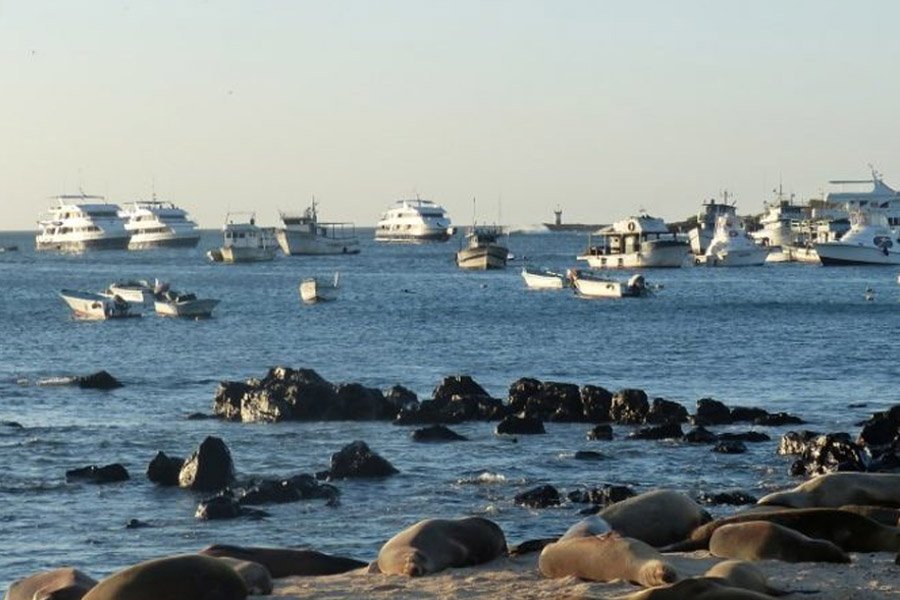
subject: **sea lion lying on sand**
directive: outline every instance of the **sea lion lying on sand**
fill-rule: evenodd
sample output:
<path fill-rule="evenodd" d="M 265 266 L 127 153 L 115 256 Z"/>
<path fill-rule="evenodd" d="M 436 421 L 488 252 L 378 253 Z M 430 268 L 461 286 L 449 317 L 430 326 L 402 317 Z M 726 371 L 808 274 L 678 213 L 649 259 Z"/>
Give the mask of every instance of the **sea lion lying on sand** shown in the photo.
<path fill-rule="evenodd" d="M 225 562 L 213 557 L 190 554 L 163 558 L 140 563 L 120 571 L 102 580 L 84 596 L 82 600 L 244 600 L 247 596 L 246 586 L 234 569 Z"/>
<path fill-rule="evenodd" d="M 823 539 L 815 539 L 808 537 L 797 531 L 769 521 L 751 521 L 720 526 L 712 534 L 709 541 L 709 551 L 715 556 L 732 559 L 755 560 L 773 559 L 788 562 L 822 562 L 849 563 L 851 558 L 836 545 Z"/>
<path fill-rule="evenodd" d="M 752 564 L 745 561 L 728 560 L 712 566 L 702 577 L 689 578 L 670 585 L 644 590 L 618 599 L 623 600 L 756 600 L 783 596 L 786 592 L 770 587 L 764 574 Z"/>
<path fill-rule="evenodd" d="M 626 537 L 638 539 L 653 546 L 663 546 L 685 538 L 689 533 L 699 526 L 710 521 L 711 517 L 703 508 L 686 495 L 669 490 L 654 490 L 611 505 L 598 513 L 615 531 Z"/>
<path fill-rule="evenodd" d="M 248 547 L 229 545 L 212 545 L 201 550 L 200 554 L 218 557 L 229 557 L 260 564 L 266 568 L 274 579 L 291 576 L 312 576 L 337 574 L 364 567 L 367 563 L 348 558 L 330 555 L 310 550 L 282 548 Z"/>
<path fill-rule="evenodd" d="M 38 573 L 13 582 L 7 590 L 4 600 L 79 600 L 92 588 L 96 585 L 97 581 L 79 570 L 69 567 Z"/>
<path fill-rule="evenodd" d="M 431 519 L 421 521 L 395 535 L 382 547 L 371 569 L 376 572 L 416 576 L 436 573 L 448 567 L 461 567 L 482 564 L 505 554 L 507 550 L 506 538 L 499 526 L 490 520 L 478 517 L 472 517 L 455 520 Z"/>
<path fill-rule="evenodd" d="M 789 490 L 770 494 L 760 499 L 757 504 L 783 506 L 797 508 L 826 507 L 838 507 L 844 505 L 869 505 L 893 507 L 900 507 L 900 474 L 845 472 L 838 472 L 817 476 Z"/>
<path fill-rule="evenodd" d="M 897 528 L 885 526 L 863 516 L 854 513 L 836 509 L 820 508 L 812 508 L 742 514 L 715 520 L 694 530 L 685 540 L 665 547 L 661 550 L 666 552 L 699 550 L 708 548 L 710 539 L 715 530 L 725 525 L 755 521 L 766 521 L 775 523 L 799 532 L 809 537 L 827 540 L 835 544 L 845 551 L 856 552 L 897 551 L 900 547 L 900 532 Z"/>
<path fill-rule="evenodd" d="M 273 586 L 271 574 L 264 566 L 258 563 L 229 557 L 216 557 L 217 559 L 226 563 L 241 577 L 250 595 L 268 595 L 272 592 Z"/>
<path fill-rule="evenodd" d="M 597 536 L 577 537 L 563 539 L 544 548 L 539 558 L 539 570 L 544 576 L 554 578 L 573 576 L 584 580 L 605 582 L 620 579 L 648 587 L 674 582 L 678 578 L 675 569 L 652 547 L 639 540 L 623 537 L 617 533 L 613 532 Z"/>

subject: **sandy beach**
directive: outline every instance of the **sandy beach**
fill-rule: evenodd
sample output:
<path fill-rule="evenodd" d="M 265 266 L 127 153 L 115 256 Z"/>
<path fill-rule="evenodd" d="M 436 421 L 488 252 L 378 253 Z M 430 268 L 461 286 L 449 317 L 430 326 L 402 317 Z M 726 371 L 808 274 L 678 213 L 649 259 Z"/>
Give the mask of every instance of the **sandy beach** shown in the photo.
<path fill-rule="evenodd" d="M 366 573 L 365 569 L 334 576 L 277 579 L 272 597 L 288 599 L 388 598 L 393 599 L 483 598 L 488 599 L 526 598 L 539 599 L 612 599 L 637 591 L 639 587 L 626 583 L 589 583 L 572 578 L 546 579 L 537 570 L 538 553 L 512 558 L 502 558 L 478 567 L 446 570 L 438 574 L 419 578 Z M 755 563 L 767 576 L 772 587 L 794 592 L 783 597 L 825 600 L 868 600 L 900 598 L 900 568 L 889 553 L 853 554 L 851 564 L 789 563 L 768 560 Z M 699 575 L 720 560 L 703 551 L 665 555 L 683 575 Z"/>

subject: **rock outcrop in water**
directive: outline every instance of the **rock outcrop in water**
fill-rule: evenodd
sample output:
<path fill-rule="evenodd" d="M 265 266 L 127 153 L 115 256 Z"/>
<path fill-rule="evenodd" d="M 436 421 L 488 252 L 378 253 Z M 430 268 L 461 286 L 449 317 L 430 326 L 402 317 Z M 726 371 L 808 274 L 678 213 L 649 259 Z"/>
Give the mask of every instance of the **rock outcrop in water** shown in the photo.
<path fill-rule="evenodd" d="M 371 450 L 364 441 L 356 441 L 342 448 L 339 452 L 332 455 L 331 462 L 331 467 L 327 474 L 327 479 L 366 478 L 376 478 L 389 476 L 399 472 L 391 463 Z"/>
<path fill-rule="evenodd" d="M 202 491 L 217 491 L 228 487 L 234 479 L 234 467 L 230 452 L 224 442 L 219 438 L 211 436 L 205 439 L 198 448 L 184 463 L 179 473 L 178 482 L 179 487 Z"/>
<path fill-rule="evenodd" d="M 99 484 L 125 481 L 129 479 L 129 474 L 124 466 L 118 463 L 114 463 L 100 467 L 93 465 L 66 471 L 66 478 L 67 482 L 76 481 L 83 481 L 89 483 Z"/>
<path fill-rule="evenodd" d="M 184 464 L 184 459 L 175 457 L 170 457 L 160 450 L 149 464 L 147 471 L 147 476 L 150 481 L 163 486 L 175 486 L 179 485 L 179 475 Z"/>
<path fill-rule="evenodd" d="M 76 384 L 81 388 L 86 389 L 111 390 L 124 386 L 119 381 L 105 370 L 100 371 L 86 376 L 80 376 L 75 379 Z"/>

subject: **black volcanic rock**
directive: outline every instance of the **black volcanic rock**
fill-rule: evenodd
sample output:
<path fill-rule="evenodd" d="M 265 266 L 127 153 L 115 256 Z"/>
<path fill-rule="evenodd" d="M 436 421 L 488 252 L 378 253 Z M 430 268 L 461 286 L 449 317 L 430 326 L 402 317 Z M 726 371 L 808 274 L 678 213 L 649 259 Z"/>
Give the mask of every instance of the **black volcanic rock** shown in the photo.
<path fill-rule="evenodd" d="M 163 486 L 177 486 L 179 483 L 179 475 L 184 463 L 184 459 L 167 456 L 164 452 L 160 451 L 151 461 L 148 466 L 147 473 L 148 480 Z"/>
<path fill-rule="evenodd" d="M 645 427 L 637 430 L 628 435 L 628 438 L 633 439 L 658 440 L 669 439 L 679 439 L 683 437 L 684 433 L 680 425 L 676 422 L 671 422 L 666 424 L 652 427 Z"/>
<path fill-rule="evenodd" d="M 757 443 L 771 440 L 771 437 L 765 433 L 752 431 L 751 431 L 737 433 L 725 432 L 718 435 L 718 439 L 721 441 L 739 441 L 753 443 Z"/>
<path fill-rule="evenodd" d="M 128 473 L 124 466 L 118 463 L 114 463 L 100 467 L 93 465 L 66 471 L 66 478 L 67 482 L 80 480 L 89 483 L 99 484 L 125 481 L 130 478 Z"/>
<path fill-rule="evenodd" d="M 611 421 L 610 411 L 613 394 L 603 387 L 592 385 L 586 385 L 582 387 L 580 392 L 583 411 L 586 421 L 592 423 L 605 423 Z"/>
<path fill-rule="evenodd" d="M 588 432 L 586 436 L 588 440 L 613 440 L 613 432 L 612 427 L 608 424 L 598 424 Z"/>
<path fill-rule="evenodd" d="M 709 431 L 703 426 L 697 426 L 684 435 L 683 439 L 685 442 L 697 444 L 712 444 L 718 441 L 718 436 L 715 434 Z"/>
<path fill-rule="evenodd" d="M 542 422 L 536 419 L 528 417 L 508 416 L 501 421 L 497 426 L 495 432 L 499 435 L 522 435 L 545 434 L 546 432 Z"/>
<path fill-rule="evenodd" d="M 726 405 L 719 401 L 709 398 L 702 398 L 697 403 L 696 413 L 693 418 L 693 423 L 700 426 L 730 424 L 732 421 L 731 412 Z"/>
<path fill-rule="evenodd" d="M 778 454 L 783 455 L 801 455 L 809 445 L 811 441 L 821 435 L 819 432 L 805 430 L 803 431 L 789 431 L 781 437 L 778 450 Z"/>
<path fill-rule="evenodd" d="M 747 450 L 746 445 L 741 441 L 719 441 L 713 448 L 714 452 L 726 454 L 738 454 L 745 453 Z"/>
<path fill-rule="evenodd" d="M 438 442 L 461 441 L 466 441 L 469 439 L 457 433 L 443 425 L 433 425 L 428 427 L 417 429 L 411 435 L 413 441 L 420 442 Z"/>
<path fill-rule="evenodd" d="M 119 381 L 105 370 L 102 370 L 93 374 L 79 377 L 76 380 L 78 387 L 85 389 L 112 390 L 124 386 Z"/>
<path fill-rule="evenodd" d="M 729 491 L 731 492 L 712 493 L 702 492 L 697 496 L 697 501 L 702 504 L 721 505 L 723 504 L 736 506 L 754 504 L 758 501 L 755 497 L 742 491 Z"/>
<path fill-rule="evenodd" d="M 647 424 L 655 424 L 659 425 L 671 423 L 685 423 L 688 419 L 688 412 L 686 408 L 679 403 L 659 398 L 655 398 L 646 417 Z"/>
<path fill-rule="evenodd" d="M 331 460 L 331 467 L 328 475 L 329 479 L 364 478 L 377 478 L 390 476 L 399 472 L 392 464 L 371 450 L 364 441 L 355 441 L 333 454 Z"/>
<path fill-rule="evenodd" d="M 649 405 L 646 394 L 643 390 L 635 389 L 624 389 L 616 392 L 611 399 L 610 412 L 610 417 L 612 421 L 622 424 L 640 424 L 644 422 L 649 411 Z"/>
<path fill-rule="evenodd" d="M 514 499 L 515 504 L 526 506 L 533 508 L 545 508 L 551 506 L 555 506 L 560 504 L 560 497 L 556 488 L 551 485 L 544 485 L 531 489 L 516 495 Z"/>
<path fill-rule="evenodd" d="M 202 491 L 217 491 L 229 486 L 234 478 L 234 468 L 230 452 L 222 439 L 210 435 L 201 443 L 199 447 L 184 463 L 179 473 L 178 482 L 179 487 Z"/>

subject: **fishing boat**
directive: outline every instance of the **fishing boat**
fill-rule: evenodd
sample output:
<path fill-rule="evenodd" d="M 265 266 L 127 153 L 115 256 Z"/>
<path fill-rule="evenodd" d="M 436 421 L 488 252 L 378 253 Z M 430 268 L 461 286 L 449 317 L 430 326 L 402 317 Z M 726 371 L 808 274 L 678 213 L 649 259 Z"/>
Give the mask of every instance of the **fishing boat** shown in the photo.
<path fill-rule="evenodd" d="M 582 297 L 589 298 L 610 298 L 639 297 L 649 295 L 650 291 L 643 276 L 639 274 L 633 275 L 626 281 L 603 277 L 580 270 L 574 269 L 569 271 L 569 276 L 577 294 Z"/>
<path fill-rule="evenodd" d="M 256 225 L 255 213 L 229 213 L 226 218 L 226 223 L 223 227 L 224 242 L 222 247 L 208 252 L 207 255 L 213 262 L 238 263 L 269 261 L 274 259 L 277 245 L 274 239 L 274 230 L 267 228 L 261 228 Z M 233 217 L 242 217 L 248 220 L 235 222 Z"/>
<path fill-rule="evenodd" d="M 456 257 L 457 264 L 461 269 L 480 270 L 504 269 L 510 254 L 508 248 L 499 242 L 499 238 L 504 234 L 503 228 L 498 226 L 472 226 L 466 234 L 466 246 L 458 251 Z"/>
<path fill-rule="evenodd" d="M 339 273 L 335 273 L 333 280 L 315 277 L 307 278 L 301 281 L 299 288 L 300 297 L 304 303 L 311 304 L 323 301 L 332 301 L 337 299 L 339 287 Z"/>
<path fill-rule="evenodd" d="M 314 198 L 312 203 L 302 214 L 280 213 L 282 225 L 276 232 L 277 241 L 285 255 L 313 255 L 356 254 L 360 251 L 358 239 L 355 232 L 355 227 L 352 223 L 332 222 L 319 222 L 317 212 L 317 204 Z"/>
<path fill-rule="evenodd" d="M 141 316 L 140 310 L 136 305 L 129 302 L 117 295 L 103 294 L 67 289 L 62 289 L 60 295 L 73 312 L 77 318 L 102 320 L 109 319 L 136 317 Z"/>
<path fill-rule="evenodd" d="M 521 274 L 528 289 L 562 289 L 568 285 L 568 281 L 565 274 L 539 268 L 529 267 L 523 267 Z"/>
<path fill-rule="evenodd" d="M 703 257 L 706 266 L 729 267 L 764 265 L 770 248 L 757 245 L 742 226 L 739 219 L 734 215 L 723 215 L 718 218 L 714 237 Z"/>
<path fill-rule="evenodd" d="M 696 255 L 703 255 L 711 242 L 715 233 L 716 221 L 722 215 L 736 215 L 736 208 L 733 203 L 728 202 L 729 193 L 725 190 L 722 202 L 716 202 L 714 198 L 704 202 L 700 211 L 697 216 L 697 226 L 688 232 L 691 251 Z"/>
<path fill-rule="evenodd" d="M 815 244 L 816 253 L 823 265 L 900 265 L 900 238 L 889 227 L 887 217 L 883 209 L 870 208 L 853 211 L 850 216 L 851 224 L 850 230 L 837 241 L 820 243 Z"/>
<path fill-rule="evenodd" d="M 148 280 L 132 280 L 126 281 L 115 282 L 109 285 L 105 293 L 112 295 L 117 295 L 129 302 L 137 304 L 152 304 L 154 300 L 155 296 L 168 290 L 168 284 L 157 280 L 151 284 Z"/>
<path fill-rule="evenodd" d="M 168 290 L 157 294 L 154 303 L 155 312 L 159 315 L 164 316 L 194 318 L 201 318 L 210 317 L 214 308 L 221 302 L 216 299 L 200 299 L 194 294 Z"/>
<path fill-rule="evenodd" d="M 596 269 L 675 268 L 683 265 L 690 251 L 690 244 L 675 233 L 670 231 L 662 219 L 642 214 L 640 216 L 624 219 L 589 236 L 587 250 L 576 258 L 587 262 L 589 266 Z M 593 244 L 594 236 L 600 239 L 599 243 Z"/>

